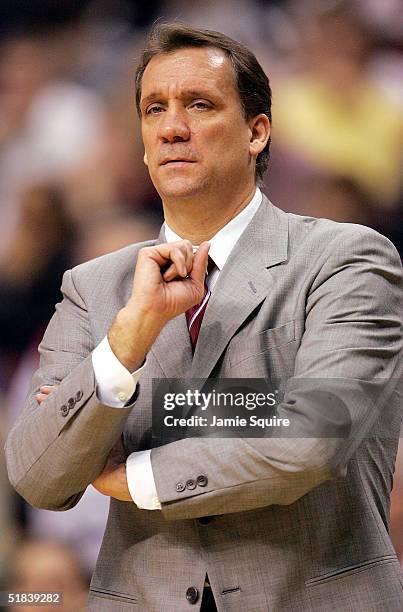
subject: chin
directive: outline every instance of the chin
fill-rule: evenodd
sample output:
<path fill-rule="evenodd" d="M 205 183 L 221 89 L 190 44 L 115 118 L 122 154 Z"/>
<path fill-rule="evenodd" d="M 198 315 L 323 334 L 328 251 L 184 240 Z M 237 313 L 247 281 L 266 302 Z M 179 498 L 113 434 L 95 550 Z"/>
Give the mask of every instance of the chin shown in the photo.
<path fill-rule="evenodd" d="M 200 195 L 205 189 L 205 185 L 200 183 L 190 182 L 179 179 L 174 181 L 173 181 L 168 184 L 160 185 L 158 189 L 157 189 L 162 199 L 175 198 L 181 198 L 194 197 Z"/>

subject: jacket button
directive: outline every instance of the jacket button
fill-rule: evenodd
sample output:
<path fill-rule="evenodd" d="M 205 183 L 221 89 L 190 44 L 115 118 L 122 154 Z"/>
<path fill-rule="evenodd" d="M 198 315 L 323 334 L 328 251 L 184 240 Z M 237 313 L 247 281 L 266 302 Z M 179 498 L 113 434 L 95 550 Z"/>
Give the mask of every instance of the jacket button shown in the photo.
<path fill-rule="evenodd" d="M 67 416 L 69 412 L 69 407 L 68 409 L 67 405 L 63 405 L 60 407 L 60 411 L 63 417 L 65 417 Z"/>
<path fill-rule="evenodd" d="M 195 604 L 197 602 L 199 595 L 198 589 L 192 586 L 187 589 L 186 593 L 186 597 L 187 601 L 191 604 Z"/>
<path fill-rule="evenodd" d="M 76 402 L 80 401 L 82 399 L 83 395 L 83 394 L 82 390 L 78 390 L 80 391 L 77 391 L 75 398 Z"/>
<path fill-rule="evenodd" d="M 180 482 L 176 484 L 176 488 L 175 486 L 177 492 L 182 492 L 185 490 L 185 486 L 184 483 Z"/>
<path fill-rule="evenodd" d="M 199 475 L 197 478 L 197 485 L 201 487 L 203 487 L 207 486 L 208 482 L 208 478 L 204 475 Z"/>
<path fill-rule="evenodd" d="M 73 409 L 75 405 L 75 399 L 71 397 L 71 398 L 68 399 L 67 404 L 69 410 Z"/>
<path fill-rule="evenodd" d="M 189 490 L 193 490 L 195 489 L 197 485 L 196 486 L 196 481 L 192 479 L 189 479 L 186 483 L 186 488 Z"/>

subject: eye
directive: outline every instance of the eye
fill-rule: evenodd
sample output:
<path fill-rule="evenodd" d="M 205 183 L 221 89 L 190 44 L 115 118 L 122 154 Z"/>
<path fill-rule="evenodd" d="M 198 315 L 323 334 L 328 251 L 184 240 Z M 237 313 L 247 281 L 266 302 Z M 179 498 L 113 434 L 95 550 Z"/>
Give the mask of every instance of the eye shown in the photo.
<path fill-rule="evenodd" d="M 207 110 L 211 108 L 211 104 L 205 101 L 198 100 L 191 103 L 190 108 L 192 108 L 196 110 L 201 110 L 199 111 Z"/>
<path fill-rule="evenodd" d="M 162 106 L 159 104 L 155 103 L 147 107 L 145 112 L 147 115 L 160 113 L 161 112 L 164 110 Z"/>

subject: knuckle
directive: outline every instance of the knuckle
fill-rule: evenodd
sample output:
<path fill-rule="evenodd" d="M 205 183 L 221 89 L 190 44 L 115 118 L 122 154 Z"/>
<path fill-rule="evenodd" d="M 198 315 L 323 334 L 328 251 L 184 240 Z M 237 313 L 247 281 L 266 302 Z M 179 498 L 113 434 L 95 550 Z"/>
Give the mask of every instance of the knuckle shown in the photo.
<path fill-rule="evenodd" d="M 150 248 L 151 247 L 144 247 L 140 249 L 138 253 L 138 258 L 141 259 L 142 259 L 148 255 Z"/>
<path fill-rule="evenodd" d="M 182 246 L 175 249 L 175 254 L 179 259 L 183 259 L 185 254 L 185 252 Z"/>

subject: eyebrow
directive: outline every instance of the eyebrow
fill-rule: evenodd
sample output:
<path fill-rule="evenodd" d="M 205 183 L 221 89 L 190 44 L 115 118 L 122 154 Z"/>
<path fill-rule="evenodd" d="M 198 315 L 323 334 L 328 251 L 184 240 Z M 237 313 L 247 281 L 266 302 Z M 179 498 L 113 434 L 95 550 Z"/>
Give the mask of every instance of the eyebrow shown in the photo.
<path fill-rule="evenodd" d="M 200 90 L 193 89 L 184 91 L 185 97 L 194 98 L 206 98 L 210 99 L 212 95 L 205 90 L 204 91 Z M 152 101 L 155 101 L 164 96 L 163 95 L 162 92 L 157 92 L 157 91 L 150 94 L 144 98 L 140 100 L 140 106 L 143 107 Z"/>

